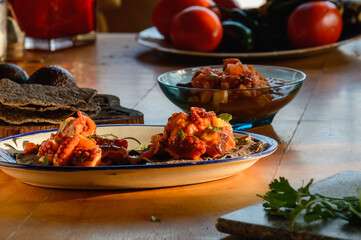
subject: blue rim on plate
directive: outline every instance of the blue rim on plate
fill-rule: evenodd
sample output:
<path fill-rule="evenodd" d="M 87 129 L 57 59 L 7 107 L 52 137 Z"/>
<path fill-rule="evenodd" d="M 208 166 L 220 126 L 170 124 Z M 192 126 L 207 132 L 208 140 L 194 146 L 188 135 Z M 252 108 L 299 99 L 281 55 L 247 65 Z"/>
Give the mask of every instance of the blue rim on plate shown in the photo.
<path fill-rule="evenodd" d="M 245 134 L 249 134 L 254 139 L 261 141 L 266 144 L 266 149 L 261 152 L 246 156 L 216 160 L 204 161 L 199 161 L 182 163 L 162 164 L 151 164 L 129 165 L 117 165 L 105 166 L 89 167 L 67 166 L 44 166 L 40 165 L 24 164 L 16 163 L 15 158 L 4 149 L 0 149 L 0 167 L 14 168 L 18 168 L 30 170 L 47 171 L 58 171 L 67 172 L 88 171 L 110 170 L 119 169 L 137 169 L 160 168 L 168 168 L 189 166 L 202 165 L 215 164 L 220 163 L 238 161 L 259 158 L 269 155 L 275 151 L 278 147 L 278 143 L 274 139 L 258 134 L 241 131 L 234 131 L 234 133 Z M 12 136 L 0 139 L 0 143 L 9 140 L 15 140 L 19 138 L 38 134 L 43 133 L 53 132 L 57 129 L 52 129 L 48 130 L 43 130 L 32 132 L 25 133 Z M 98 125 L 97 128 L 111 127 L 138 126 L 161 127 L 165 127 L 160 125 L 149 125 L 127 124 L 110 124 L 106 125 Z"/>

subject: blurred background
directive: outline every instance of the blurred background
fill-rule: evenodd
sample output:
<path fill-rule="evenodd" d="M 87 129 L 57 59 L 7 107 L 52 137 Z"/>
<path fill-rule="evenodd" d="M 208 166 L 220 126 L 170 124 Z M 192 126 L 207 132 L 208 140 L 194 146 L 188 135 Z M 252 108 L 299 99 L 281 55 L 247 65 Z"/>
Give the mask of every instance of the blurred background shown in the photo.
<path fill-rule="evenodd" d="M 138 32 L 152 26 L 151 18 L 153 6 L 160 0 L 97 0 L 98 8 L 98 32 Z M 242 8 L 257 7 L 263 4 L 266 0 L 238 0 Z"/>

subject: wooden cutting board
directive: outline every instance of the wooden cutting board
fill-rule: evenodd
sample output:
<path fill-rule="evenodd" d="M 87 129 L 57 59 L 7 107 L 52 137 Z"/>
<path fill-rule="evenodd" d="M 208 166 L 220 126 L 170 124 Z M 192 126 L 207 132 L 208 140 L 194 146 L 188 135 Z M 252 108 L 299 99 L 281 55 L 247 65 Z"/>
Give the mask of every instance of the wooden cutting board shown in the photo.
<path fill-rule="evenodd" d="M 262 203 L 256 205 L 235 211 L 222 216 L 217 220 L 216 225 L 217 230 L 234 235 L 242 239 L 265 239 L 290 240 L 294 239 L 321 240 L 350 239 L 361 240 L 361 227 L 348 225 L 346 221 L 339 219 L 331 220 L 309 224 L 305 223 L 303 219 L 299 219 L 294 230 L 289 230 L 289 222 L 287 221 L 269 217 L 263 209 Z M 337 197 L 350 196 L 357 196 L 357 188 L 361 188 L 361 172 L 349 170 L 339 173 L 311 185 L 310 192 L 315 193 L 317 192 L 324 195 Z"/>
<path fill-rule="evenodd" d="M 103 94 L 99 94 L 94 97 L 100 104 L 101 110 L 99 114 L 93 119 L 97 125 L 100 124 L 144 124 L 144 119 L 143 114 L 139 111 L 123 107 L 120 105 L 120 101 L 118 97 L 111 95 Z M 51 129 L 58 128 L 60 124 L 29 124 L 25 125 L 12 125 L 0 126 L 0 138 L 35 131 Z"/>

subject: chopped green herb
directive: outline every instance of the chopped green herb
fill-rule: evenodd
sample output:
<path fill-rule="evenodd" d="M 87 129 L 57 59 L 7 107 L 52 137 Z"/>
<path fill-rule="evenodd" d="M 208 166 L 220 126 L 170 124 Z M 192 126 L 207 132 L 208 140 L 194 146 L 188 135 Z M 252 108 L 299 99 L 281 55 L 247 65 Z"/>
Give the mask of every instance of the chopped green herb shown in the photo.
<path fill-rule="evenodd" d="M 154 222 L 160 222 L 161 220 L 161 218 L 157 217 L 156 217 L 152 215 L 151 217 L 151 221 Z"/>
<path fill-rule="evenodd" d="M 216 132 L 216 133 L 221 131 L 222 129 L 222 127 L 213 127 L 213 131 Z"/>
<path fill-rule="evenodd" d="M 223 113 L 217 116 L 217 117 L 225 121 L 225 122 L 229 122 L 232 118 L 232 115 L 227 113 Z"/>
<path fill-rule="evenodd" d="M 209 126 L 207 127 L 206 128 L 206 129 L 210 129 L 217 133 L 218 132 L 222 130 L 222 127 L 215 127 Z"/>
<path fill-rule="evenodd" d="M 147 147 L 145 144 L 141 144 L 140 147 L 142 151 L 148 148 Z"/>
<path fill-rule="evenodd" d="M 238 144 L 242 145 L 246 145 L 250 143 L 249 142 L 247 139 L 240 138 L 237 143 Z"/>
<path fill-rule="evenodd" d="M 180 129 L 177 133 L 177 134 L 181 139 L 182 140 L 186 139 L 185 138 L 185 135 L 182 129 Z"/>
<path fill-rule="evenodd" d="M 96 134 L 94 134 L 87 137 L 90 139 L 92 139 L 98 137 L 98 135 Z"/>
<path fill-rule="evenodd" d="M 46 155 L 43 159 L 43 164 L 45 165 L 49 165 L 49 159 Z"/>
<path fill-rule="evenodd" d="M 72 128 L 71 132 L 71 136 L 69 137 L 73 137 L 73 136 L 75 132 L 75 125 L 73 125 Z"/>
<path fill-rule="evenodd" d="M 237 138 L 234 138 L 234 140 L 237 146 L 238 142 L 239 142 Z"/>
<path fill-rule="evenodd" d="M 303 212 L 304 214 L 303 218 L 305 222 L 312 222 L 318 220 L 326 220 L 332 218 L 340 218 L 345 220 L 352 224 L 361 225 L 361 189 L 358 189 L 358 197 L 349 197 L 337 198 L 325 196 L 317 193 L 313 194 L 310 193 L 309 189 L 313 182 L 313 178 L 304 188 L 303 186 L 297 190 L 290 186 L 288 180 L 281 176 L 279 180 L 275 179 L 269 184 L 270 190 L 263 196 L 257 195 L 265 200 L 263 206 L 269 215 L 281 217 L 290 220 L 290 228 L 293 229 L 297 219 L 298 219 Z"/>
<path fill-rule="evenodd" d="M 65 128 L 70 122 L 66 121 L 64 121 L 62 125 L 61 123 L 61 127 L 58 132 L 59 133 L 63 132 Z"/>
<path fill-rule="evenodd" d="M 100 137 L 98 138 L 108 139 L 110 137 L 114 138 L 118 138 L 117 136 L 111 133 L 109 134 L 104 134 L 100 135 L 94 134 L 89 136 L 88 138 L 90 139 Z"/>

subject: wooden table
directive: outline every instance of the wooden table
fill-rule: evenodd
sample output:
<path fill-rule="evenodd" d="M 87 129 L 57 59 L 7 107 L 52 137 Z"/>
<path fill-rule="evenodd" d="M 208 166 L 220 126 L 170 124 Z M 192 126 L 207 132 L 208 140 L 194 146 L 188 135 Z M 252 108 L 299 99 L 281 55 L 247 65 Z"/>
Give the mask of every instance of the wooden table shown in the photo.
<path fill-rule="evenodd" d="M 294 59 L 262 60 L 242 59 L 244 63 L 275 65 L 299 69 L 307 74 L 307 80 L 299 94 L 294 100 L 277 114 L 272 125 L 248 130 L 277 139 L 280 147 L 274 154 L 259 161 L 248 169 L 232 177 L 208 183 L 162 189 L 114 191 L 57 190 L 29 186 L 1 172 L 0 177 L 0 239 L 200 239 L 231 239 L 228 235 L 218 232 L 215 227 L 216 219 L 223 214 L 261 202 L 256 193 L 265 193 L 271 180 L 279 176 L 283 176 L 289 179 L 292 185 L 301 186 L 302 182 L 314 178 L 316 181 L 344 170 L 352 169 L 361 170 L 361 103 L 361 84 L 360 80 L 361 58 L 361 40 L 343 46 L 328 53 L 315 56 Z M 26 52 L 23 58 L 13 60 L 31 74 L 41 66 L 53 64 L 67 68 L 76 78 L 79 86 L 96 88 L 100 93 L 117 95 L 121 100 L 122 106 L 135 109 L 144 113 L 145 124 L 166 124 L 168 118 L 172 113 L 181 111 L 164 97 L 156 82 L 157 76 L 163 72 L 187 67 L 221 63 L 223 59 L 180 56 L 156 52 L 136 44 L 134 34 L 99 34 L 97 43 L 93 45 L 51 53 L 43 52 Z M 151 216 L 162 218 L 160 222 L 151 222 Z"/>

